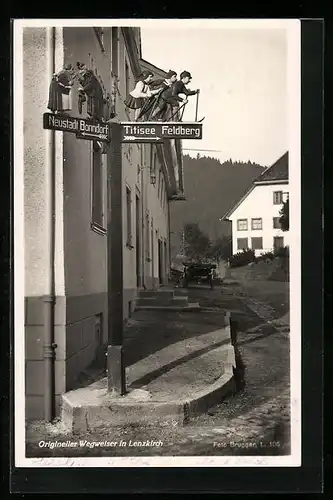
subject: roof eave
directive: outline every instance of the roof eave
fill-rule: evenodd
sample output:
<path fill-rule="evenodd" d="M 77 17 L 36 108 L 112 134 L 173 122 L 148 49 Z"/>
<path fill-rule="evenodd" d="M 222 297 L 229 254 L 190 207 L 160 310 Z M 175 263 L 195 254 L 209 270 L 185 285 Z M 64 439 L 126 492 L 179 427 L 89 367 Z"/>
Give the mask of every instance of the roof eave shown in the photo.
<path fill-rule="evenodd" d="M 230 217 L 241 204 L 253 190 L 255 186 L 253 183 L 239 200 L 236 204 L 227 211 L 224 216 L 221 217 L 222 220 L 229 220 L 228 218 Z"/>
<path fill-rule="evenodd" d="M 262 185 L 279 184 L 288 184 L 289 182 L 289 180 L 287 179 L 271 179 L 273 180 L 269 180 L 259 181 L 260 180 L 254 181 L 255 186 L 256 185 Z"/>
<path fill-rule="evenodd" d="M 158 67 L 150 62 L 146 60 L 141 57 L 140 60 L 140 65 L 146 67 L 144 66 L 149 66 L 147 67 L 152 68 L 163 74 L 163 76 L 164 78 L 167 73 L 167 72 L 161 68 Z"/>

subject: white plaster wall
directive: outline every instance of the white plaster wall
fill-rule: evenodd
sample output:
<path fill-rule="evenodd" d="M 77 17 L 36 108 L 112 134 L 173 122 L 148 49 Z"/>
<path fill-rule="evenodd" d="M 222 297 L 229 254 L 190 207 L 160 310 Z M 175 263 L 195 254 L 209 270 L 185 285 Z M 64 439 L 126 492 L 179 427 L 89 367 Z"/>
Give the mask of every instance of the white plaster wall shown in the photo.
<path fill-rule="evenodd" d="M 46 274 L 48 270 L 45 250 L 46 224 L 46 205 L 45 200 L 46 192 L 44 168 L 46 157 L 46 136 L 48 132 L 43 129 L 43 113 L 48 112 L 47 107 L 50 77 L 47 73 L 47 57 L 52 56 L 46 52 L 47 28 L 24 28 L 23 35 L 23 83 L 24 129 L 24 221 L 25 243 L 25 296 L 40 296 L 48 292 L 45 288 L 46 284 Z M 64 255 L 63 240 L 62 151 L 62 137 L 56 134 L 56 165 L 55 194 L 56 199 L 55 260 L 55 295 L 64 295 Z M 61 27 L 56 32 L 56 39 L 55 54 L 57 63 L 61 64 L 63 56 L 63 45 Z"/>
<path fill-rule="evenodd" d="M 135 200 L 137 188 L 141 197 L 141 185 L 140 178 L 137 174 L 141 159 L 140 145 L 134 144 L 122 144 L 123 182 L 123 240 L 124 248 L 123 252 L 124 266 L 124 289 L 136 289 L 137 285 L 136 268 L 136 205 Z M 134 89 L 135 80 L 128 55 L 126 50 L 125 43 L 121 30 L 119 30 L 118 72 L 119 88 L 119 92 L 117 104 L 117 120 L 122 121 L 130 121 L 134 119 L 133 111 L 129 111 L 125 106 L 123 102 L 126 97 L 125 72 L 125 59 L 128 65 L 130 78 L 129 82 L 130 90 Z M 127 234 L 126 229 L 127 225 L 126 200 L 126 185 L 131 191 L 131 197 L 132 201 L 131 208 L 132 234 L 132 244 L 133 248 L 126 247 L 127 239 Z"/>
<path fill-rule="evenodd" d="M 273 191 L 289 192 L 289 188 L 288 184 L 274 184 L 270 185 L 257 185 L 250 193 L 229 218 L 232 222 L 233 250 L 233 254 L 238 253 L 237 244 L 237 238 L 248 238 L 249 248 L 251 248 L 251 237 L 263 237 L 263 250 L 256 250 L 256 255 L 273 250 L 273 238 L 276 236 L 282 236 L 284 239 L 284 246 L 289 245 L 289 232 L 284 232 L 280 229 L 273 229 L 273 217 L 279 217 L 279 212 L 283 205 L 273 205 Z M 251 230 L 251 218 L 262 218 L 263 230 Z M 237 219 L 248 219 L 248 231 L 237 231 Z"/>
<path fill-rule="evenodd" d="M 55 134 L 55 210 L 56 214 L 55 223 L 55 295 L 65 295 L 65 279 L 64 234 L 64 189 L 63 166 L 63 134 L 59 132 Z M 55 33 L 55 63 L 56 67 L 62 67 L 64 60 L 64 51 L 63 28 L 56 28 Z"/>

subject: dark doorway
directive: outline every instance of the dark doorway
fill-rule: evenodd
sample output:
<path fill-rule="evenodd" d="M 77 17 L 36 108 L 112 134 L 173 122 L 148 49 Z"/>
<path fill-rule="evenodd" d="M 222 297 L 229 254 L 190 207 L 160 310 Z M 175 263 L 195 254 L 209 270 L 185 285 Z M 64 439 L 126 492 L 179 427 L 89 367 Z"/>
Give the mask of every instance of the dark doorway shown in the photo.
<path fill-rule="evenodd" d="M 168 267 L 167 250 L 167 244 L 165 240 L 163 244 L 164 246 L 164 263 L 163 261 L 164 268 L 164 272 L 165 282 L 167 282 L 168 270 L 169 272 Z"/>
<path fill-rule="evenodd" d="M 163 268 L 164 264 L 163 260 L 162 243 L 162 242 L 159 238 L 158 240 L 158 268 L 159 280 L 159 284 L 162 285 L 163 283 Z"/>
<path fill-rule="evenodd" d="M 274 251 L 278 250 L 279 248 L 283 248 L 284 246 L 284 238 L 279 236 L 278 237 L 274 237 L 273 246 L 274 244 Z"/>
<path fill-rule="evenodd" d="M 152 288 L 155 288 L 155 259 L 154 242 L 154 238 L 153 219 L 151 222 L 151 276 Z"/>
<path fill-rule="evenodd" d="M 140 288 L 141 286 L 141 247 L 141 214 L 140 199 L 138 195 L 136 195 L 136 267 L 137 287 Z"/>

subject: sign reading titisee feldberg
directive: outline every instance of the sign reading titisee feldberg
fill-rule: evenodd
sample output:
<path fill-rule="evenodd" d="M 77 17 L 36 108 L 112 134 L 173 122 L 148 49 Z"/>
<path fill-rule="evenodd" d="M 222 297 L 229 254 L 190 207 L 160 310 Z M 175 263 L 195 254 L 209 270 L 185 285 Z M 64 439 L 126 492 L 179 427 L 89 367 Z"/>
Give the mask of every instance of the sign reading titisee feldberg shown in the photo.
<path fill-rule="evenodd" d="M 43 116 L 43 125 L 44 129 L 59 130 L 59 131 L 76 133 L 77 137 L 83 139 L 99 140 L 107 142 L 109 141 L 110 131 L 109 125 L 103 122 L 100 122 L 84 119 L 67 116 L 63 116 L 55 114 L 45 113 Z"/>
<path fill-rule="evenodd" d="M 138 124 L 129 122 L 123 122 L 121 132 L 122 142 L 161 142 L 166 139 L 202 139 L 202 124 L 197 123 L 175 122 L 164 123 L 156 122 L 142 122 Z"/>
<path fill-rule="evenodd" d="M 121 142 L 137 142 L 160 143 L 167 139 L 202 139 L 202 123 L 172 122 L 143 122 L 139 123 L 133 122 L 121 122 Z M 75 133 L 78 138 L 83 139 L 98 140 L 108 142 L 110 139 L 110 127 L 107 123 L 67 116 L 48 113 L 43 114 L 43 123 L 44 129 L 56 130 Z"/>

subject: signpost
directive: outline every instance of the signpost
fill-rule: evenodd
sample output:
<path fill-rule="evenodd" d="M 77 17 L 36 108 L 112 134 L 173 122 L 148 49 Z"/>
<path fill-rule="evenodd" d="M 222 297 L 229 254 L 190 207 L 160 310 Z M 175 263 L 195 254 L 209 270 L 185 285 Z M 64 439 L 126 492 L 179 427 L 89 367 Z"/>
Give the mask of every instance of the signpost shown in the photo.
<path fill-rule="evenodd" d="M 85 119 L 49 113 L 45 113 L 43 116 L 43 125 L 44 129 L 58 130 L 59 131 L 75 133 L 77 138 L 83 139 L 104 141 L 105 142 L 109 142 L 110 138 L 110 124 L 89 119 Z"/>
<path fill-rule="evenodd" d="M 108 333 L 107 366 L 108 392 L 114 392 L 119 395 L 123 395 L 126 391 L 125 376 L 125 367 L 123 357 L 123 332 L 124 328 L 123 309 L 123 238 L 122 209 L 123 205 L 122 201 L 123 197 L 122 192 L 123 183 L 122 162 L 122 147 L 120 137 L 120 125 L 117 123 L 111 123 L 111 141 L 109 145 L 109 152 L 107 160 L 107 268 L 108 312 Z"/>
<path fill-rule="evenodd" d="M 202 123 L 190 122 L 123 122 L 117 125 L 120 125 L 120 139 L 121 143 L 162 143 L 167 139 L 202 139 Z M 89 140 L 97 140 L 106 142 L 110 142 L 110 134 L 111 124 L 92 120 L 79 118 L 63 115 L 45 113 L 43 116 L 43 123 L 44 129 L 59 130 L 57 131 L 75 133 L 77 138 Z"/>
<path fill-rule="evenodd" d="M 122 193 L 123 180 L 122 165 L 122 143 L 161 143 L 169 139 L 202 139 L 202 123 L 196 122 L 118 122 L 107 123 L 89 119 L 84 119 L 58 114 L 44 113 L 43 118 L 43 128 L 47 129 L 75 133 L 77 139 L 93 140 L 108 143 L 107 176 L 107 268 L 108 310 L 108 333 L 107 366 L 108 392 L 114 392 L 119 395 L 124 395 L 126 391 L 125 376 L 125 367 L 123 357 L 123 331 L 124 327 L 123 314 L 123 250 Z"/>

